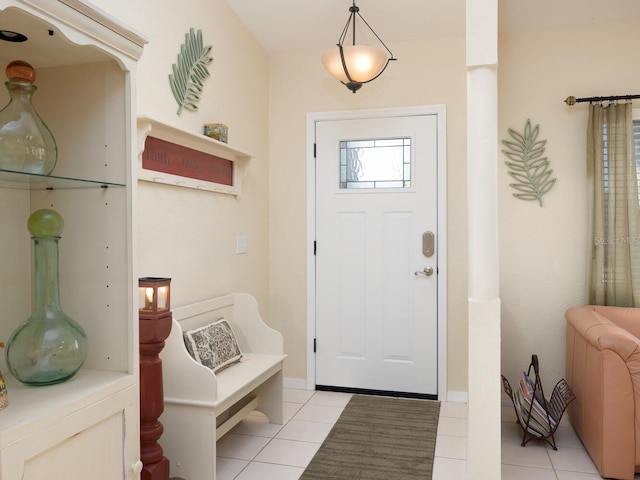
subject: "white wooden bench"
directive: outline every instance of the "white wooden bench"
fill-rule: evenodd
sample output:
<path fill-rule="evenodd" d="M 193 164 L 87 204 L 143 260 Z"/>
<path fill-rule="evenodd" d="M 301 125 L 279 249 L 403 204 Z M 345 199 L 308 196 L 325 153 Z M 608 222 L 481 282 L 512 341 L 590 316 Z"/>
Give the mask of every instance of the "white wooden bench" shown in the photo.
<path fill-rule="evenodd" d="M 260 316 L 256 300 L 247 293 L 233 293 L 225 296 L 174 309 L 173 314 L 172 330 L 161 353 L 165 409 L 159 420 L 165 428 L 159 442 L 171 464 L 171 475 L 191 480 L 214 480 L 216 476 L 216 441 L 242 420 L 242 418 L 255 409 L 265 414 L 271 423 L 283 424 L 283 383 L 282 368 L 285 357 L 283 353 L 283 340 L 280 333 L 266 325 Z M 195 361 L 188 352 L 183 341 L 183 332 L 207 325 L 221 318 L 228 319 L 244 357 L 243 361 L 232 365 L 215 374 L 208 368 Z"/>

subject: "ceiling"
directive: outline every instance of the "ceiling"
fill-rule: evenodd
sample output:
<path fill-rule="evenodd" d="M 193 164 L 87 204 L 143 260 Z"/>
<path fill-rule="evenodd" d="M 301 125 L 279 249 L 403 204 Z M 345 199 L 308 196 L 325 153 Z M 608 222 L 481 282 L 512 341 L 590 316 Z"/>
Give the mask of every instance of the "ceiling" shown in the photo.
<path fill-rule="evenodd" d="M 336 44 L 349 15 L 352 0 L 226 0 L 267 52 L 272 53 L 308 49 L 323 49 Z M 386 44 L 432 37 L 461 36 L 465 34 L 465 0 L 356 0 L 360 13 Z M 550 28 L 640 20 L 640 0 L 499 0 L 499 30 L 503 32 Z"/>

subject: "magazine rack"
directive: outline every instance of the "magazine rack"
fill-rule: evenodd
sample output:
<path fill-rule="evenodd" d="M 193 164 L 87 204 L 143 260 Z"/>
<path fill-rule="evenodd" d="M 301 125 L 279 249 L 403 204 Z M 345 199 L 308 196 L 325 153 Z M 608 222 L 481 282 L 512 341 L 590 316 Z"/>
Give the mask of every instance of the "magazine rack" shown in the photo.
<path fill-rule="evenodd" d="M 502 379 L 504 390 L 512 401 L 518 422 L 524 431 L 521 447 L 533 439 L 544 440 L 555 450 L 557 450 L 554 435 L 566 408 L 576 397 L 564 379 L 560 380 L 554 387 L 551 397 L 547 400 L 544 394 L 539 372 L 539 365 L 537 355 L 533 354 L 528 370 L 520 381 L 517 389 L 513 390 L 508 381 L 502 374 Z"/>

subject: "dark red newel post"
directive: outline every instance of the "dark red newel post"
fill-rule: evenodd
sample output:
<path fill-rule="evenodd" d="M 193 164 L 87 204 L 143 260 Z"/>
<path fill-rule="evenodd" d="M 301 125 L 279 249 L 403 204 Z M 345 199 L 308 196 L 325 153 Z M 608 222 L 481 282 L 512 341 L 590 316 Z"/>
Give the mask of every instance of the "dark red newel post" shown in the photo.
<path fill-rule="evenodd" d="M 168 459 L 164 457 L 162 448 L 158 441 L 163 432 L 163 426 L 158 420 L 164 409 L 162 367 L 162 363 L 159 355 L 171 330 L 172 318 L 170 308 L 170 278 L 145 277 L 139 279 L 139 318 L 140 384 L 140 438 L 141 460 L 144 465 L 141 475 L 141 480 L 169 480 L 170 470 L 170 464 Z"/>

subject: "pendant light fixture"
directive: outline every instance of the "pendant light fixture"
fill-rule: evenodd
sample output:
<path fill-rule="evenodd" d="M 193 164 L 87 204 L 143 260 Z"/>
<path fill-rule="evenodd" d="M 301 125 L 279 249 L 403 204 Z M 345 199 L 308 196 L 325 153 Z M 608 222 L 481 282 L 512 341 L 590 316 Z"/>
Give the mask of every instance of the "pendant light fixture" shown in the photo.
<path fill-rule="evenodd" d="M 354 0 L 352 5 L 349 9 L 350 15 L 339 39 L 337 47 L 325 52 L 321 58 L 324 66 L 331 75 L 341 82 L 354 93 L 361 88 L 362 84 L 370 82 L 382 74 L 389 62 L 396 59 L 384 43 L 362 16 Z M 362 21 L 378 40 L 385 50 L 372 46 L 356 44 L 356 15 Z M 350 26 L 352 30 L 352 45 L 344 45 Z"/>

